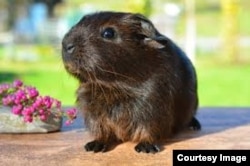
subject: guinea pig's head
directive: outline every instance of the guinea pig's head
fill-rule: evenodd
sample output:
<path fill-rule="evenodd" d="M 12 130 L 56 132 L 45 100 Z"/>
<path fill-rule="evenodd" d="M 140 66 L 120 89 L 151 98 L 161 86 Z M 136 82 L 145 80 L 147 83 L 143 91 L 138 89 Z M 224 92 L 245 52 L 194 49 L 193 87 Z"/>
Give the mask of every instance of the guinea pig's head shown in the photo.
<path fill-rule="evenodd" d="M 139 14 L 108 12 L 101 12 L 84 16 L 65 36 L 62 42 L 62 57 L 66 70 L 80 80 L 80 82 L 85 82 L 92 81 L 96 79 L 107 81 L 128 80 L 140 80 L 145 79 L 156 66 L 160 64 L 159 52 L 165 47 L 165 43 L 168 41 L 166 37 L 162 36 L 148 19 Z"/>

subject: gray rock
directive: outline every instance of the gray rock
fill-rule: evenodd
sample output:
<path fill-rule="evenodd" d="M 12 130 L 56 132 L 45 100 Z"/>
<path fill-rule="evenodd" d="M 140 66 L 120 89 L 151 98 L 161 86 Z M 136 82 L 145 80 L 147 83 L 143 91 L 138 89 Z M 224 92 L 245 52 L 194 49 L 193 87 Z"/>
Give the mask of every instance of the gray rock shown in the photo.
<path fill-rule="evenodd" d="M 55 118 L 55 117 L 52 113 L 51 115 L 46 122 L 41 121 L 38 119 L 34 119 L 32 123 L 25 123 L 22 118 L 22 117 L 15 115 L 11 112 L 11 108 L 7 107 L 4 107 L 0 106 L 0 133 L 46 133 L 50 132 L 59 131 L 62 125 L 62 118 Z"/>

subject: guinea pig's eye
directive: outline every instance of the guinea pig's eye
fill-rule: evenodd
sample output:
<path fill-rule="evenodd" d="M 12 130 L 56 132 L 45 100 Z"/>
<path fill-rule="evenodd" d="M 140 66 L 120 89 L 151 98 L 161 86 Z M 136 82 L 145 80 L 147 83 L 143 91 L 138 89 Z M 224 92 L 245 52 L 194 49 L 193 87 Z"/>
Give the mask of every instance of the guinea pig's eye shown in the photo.
<path fill-rule="evenodd" d="M 105 28 L 102 33 L 101 36 L 106 39 L 113 39 L 115 36 L 115 30 L 113 28 L 107 27 L 109 28 Z"/>

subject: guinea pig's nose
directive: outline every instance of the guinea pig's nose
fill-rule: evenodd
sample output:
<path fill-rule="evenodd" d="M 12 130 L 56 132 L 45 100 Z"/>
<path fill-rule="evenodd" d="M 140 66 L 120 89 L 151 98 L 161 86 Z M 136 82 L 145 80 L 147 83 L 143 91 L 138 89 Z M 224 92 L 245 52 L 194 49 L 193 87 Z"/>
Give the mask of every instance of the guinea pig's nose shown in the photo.
<path fill-rule="evenodd" d="M 72 54 L 75 48 L 74 44 L 70 43 L 68 44 L 66 44 L 64 48 L 67 53 Z"/>

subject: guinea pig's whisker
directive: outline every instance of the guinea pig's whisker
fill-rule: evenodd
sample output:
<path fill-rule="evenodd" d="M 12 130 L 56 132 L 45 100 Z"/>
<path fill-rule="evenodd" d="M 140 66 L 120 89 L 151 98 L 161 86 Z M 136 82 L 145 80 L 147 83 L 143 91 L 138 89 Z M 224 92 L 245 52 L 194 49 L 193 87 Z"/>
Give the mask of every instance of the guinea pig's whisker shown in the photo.
<path fill-rule="evenodd" d="M 93 99 L 96 94 L 96 90 L 94 82 L 89 72 L 89 71 L 86 70 L 86 72 L 89 78 L 91 85 L 91 93 Z"/>
<path fill-rule="evenodd" d="M 104 72 L 116 75 L 117 76 L 118 76 L 129 79 L 129 80 L 136 81 L 134 78 L 121 74 L 113 71 L 107 70 L 104 69 L 97 65 L 97 68 Z"/>
<path fill-rule="evenodd" d="M 108 101 L 108 97 L 107 97 L 102 85 L 101 84 L 99 81 L 96 81 L 96 85 L 99 86 L 99 87 L 101 90 L 103 94 L 106 101 L 107 103 Z M 96 78 L 96 75 L 94 73 L 95 80 L 99 80 Z"/>

